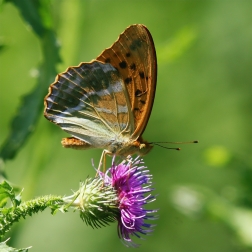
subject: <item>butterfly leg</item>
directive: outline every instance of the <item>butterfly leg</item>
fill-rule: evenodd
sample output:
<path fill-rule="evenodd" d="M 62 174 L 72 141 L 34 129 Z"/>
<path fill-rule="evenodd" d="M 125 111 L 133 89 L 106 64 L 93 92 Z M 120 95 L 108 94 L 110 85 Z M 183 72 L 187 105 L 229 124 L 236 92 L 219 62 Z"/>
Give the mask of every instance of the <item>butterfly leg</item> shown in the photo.
<path fill-rule="evenodd" d="M 104 149 L 101 156 L 98 167 L 97 172 L 95 177 L 97 177 L 99 172 L 100 172 L 100 170 L 103 163 L 103 172 L 105 172 L 106 168 L 106 155 L 110 155 L 111 153 L 111 152 L 105 149 Z"/>
<path fill-rule="evenodd" d="M 133 164 L 132 160 L 132 156 L 130 155 L 129 155 L 126 157 L 127 158 L 122 161 L 123 164 L 127 162 L 128 162 L 129 166 L 128 169 L 129 171 L 132 167 L 132 162 Z M 131 173 L 128 173 L 128 175 L 127 182 L 129 179 L 129 174 Z M 127 184 L 130 189 L 128 181 Z"/>

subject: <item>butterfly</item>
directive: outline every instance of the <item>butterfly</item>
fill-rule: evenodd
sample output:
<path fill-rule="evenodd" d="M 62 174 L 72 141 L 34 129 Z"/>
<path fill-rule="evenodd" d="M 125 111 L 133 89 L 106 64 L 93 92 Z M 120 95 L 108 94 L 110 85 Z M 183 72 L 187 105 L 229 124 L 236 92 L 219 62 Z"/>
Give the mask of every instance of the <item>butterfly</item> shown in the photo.
<path fill-rule="evenodd" d="M 142 138 L 142 136 L 150 116 L 154 100 L 156 86 L 157 72 L 157 65 L 156 54 L 153 40 L 149 31 L 146 26 L 139 24 L 135 24 L 130 26 L 123 32 L 112 46 L 104 50 L 96 59 L 89 62 L 83 62 L 76 66 L 71 66 L 64 72 L 57 75 L 55 82 L 50 85 L 49 92 L 44 100 L 44 116 L 50 121 L 60 126 L 63 130 L 72 135 L 72 137 L 62 139 L 62 145 L 67 148 L 82 149 L 98 148 L 103 149 L 103 154 L 118 155 L 124 157 L 135 154 L 144 155 L 148 153 L 153 146 Z"/>

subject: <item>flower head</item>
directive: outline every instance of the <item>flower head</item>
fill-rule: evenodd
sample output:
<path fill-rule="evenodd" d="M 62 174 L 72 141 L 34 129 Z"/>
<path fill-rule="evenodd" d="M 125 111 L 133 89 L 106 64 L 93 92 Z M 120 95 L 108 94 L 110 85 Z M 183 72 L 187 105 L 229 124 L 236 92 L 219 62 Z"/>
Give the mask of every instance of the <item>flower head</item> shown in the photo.
<path fill-rule="evenodd" d="M 132 241 L 131 236 L 135 236 L 141 238 L 140 234 L 147 235 L 153 231 L 154 225 L 145 222 L 149 220 L 153 220 L 157 218 L 154 214 L 158 210 L 147 210 L 143 206 L 155 200 L 156 198 L 149 193 L 153 190 L 152 185 L 152 176 L 143 164 L 143 160 L 138 157 L 135 159 L 131 159 L 123 162 L 118 165 L 112 164 L 112 167 L 104 174 L 100 172 L 100 176 L 103 177 L 106 185 L 111 185 L 116 190 L 118 198 L 118 207 L 120 211 L 120 214 L 118 218 L 118 235 L 123 240 L 125 245 L 135 247 L 139 246 Z"/>
<path fill-rule="evenodd" d="M 154 226 L 146 222 L 147 221 L 156 219 L 156 215 L 152 215 L 158 211 L 156 210 L 148 210 L 144 208 L 145 205 L 155 200 L 155 197 L 151 195 L 152 187 L 152 176 L 143 164 L 143 160 L 139 158 L 133 159 L 132 158 L 115 166 L 114 159 L 111 167 L 104 173 L 99 171 L 99 176 L 93 179 L 89 178 L 84 182 L 82 182 L 78 191 L 71 196 L 64 198 L 65 205 L 62 210 L 66 211 L 68 207 L 73 207 L 77 210 L 80 210 L 80 215 L 82 219 L 86 224 L 96 228 L 107 225 L 118 220 L 118 234 L 123 243 L 127 246 L 137 247 L 138 245 L 132 241 L 132 235 L 142 239 L 141 235 L 147 235 L 152 232 Z"/>

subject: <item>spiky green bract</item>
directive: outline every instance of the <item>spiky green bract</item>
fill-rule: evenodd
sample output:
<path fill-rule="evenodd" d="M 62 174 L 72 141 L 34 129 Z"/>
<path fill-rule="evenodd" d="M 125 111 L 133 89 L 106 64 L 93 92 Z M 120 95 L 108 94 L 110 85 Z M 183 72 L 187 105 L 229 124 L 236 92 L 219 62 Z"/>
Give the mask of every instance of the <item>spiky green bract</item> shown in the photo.
<path fill-rule="evenodd" d="M 70 205 L 76 209 L 74 210 L 80 210 L 80 216 L 84 222 L 94 228 L 99 228 L 102 226 L 110 225 L 108 224 L 114 222 L 118 219 L 120 212 L 118 208 L 118 201 L 117 194 L 114 188 L 110 185 L 105 185 L 102 178 L 97 177 L 93 179 L 89 178 L 84 182 L 80 183 L 80 189 L 73 195 L 69 197 L 64 197 L 64 202 Z"/>

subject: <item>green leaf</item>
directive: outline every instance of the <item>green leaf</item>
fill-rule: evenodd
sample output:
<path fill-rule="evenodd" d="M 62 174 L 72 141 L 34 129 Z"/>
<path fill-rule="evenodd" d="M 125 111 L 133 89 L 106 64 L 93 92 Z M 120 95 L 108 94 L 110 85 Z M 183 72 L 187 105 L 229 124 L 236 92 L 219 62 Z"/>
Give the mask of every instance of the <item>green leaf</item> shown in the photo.
<path fill-rule="evenodd" d="M 2 181 L 4 182 L 0 183 L 0 207 L 4 207 L 6 204 L 8 199 L 12 200 L 10 201 L 15 201 L 15 192 L 14 194 L 13 189 L 6 181 Z"/>
<path fill-rule="evenodd" d="M 2 181 L 4 182 L 0 183 L 0 208 L 4 207 L 6 204 L 8 199 L 10 199 L 15 207 L 19 205 L 20 205 L 21 201 L 21 193 L 17 195 L 15 195 L 15 189 L 6 181 Z"/>
<path fill-rule="evenodd" d="M 17 8 L 20 12 L 22 16 L 25 21 L 33 30 L 39 37 L 43 37 L 44 34 L 48 28 L 51 28 L 52 24 L 52 18 L 50 14 L 49 8 L 50 4 L 48 0 L 32 0 L 34 1 L 26 0 L 6 0 L 9 2 L 13 3 Z"/>
<path fill-rule="evenodd" d="M 43 61 L 39 67 L 39 76 L 35 88 L 28 94 L 23 97 L 22 102 L 17 113 L 14 117 L 11 124 L 9 136 L 6 139 L 0 149 L 0 157 L 4 161 L 14 158 L 17 153 L 24 144 L 30 135 L 34 130 L 37 124 L 38 119 L 41 115 L 43 108 L 43 100 L 48 90 L 48 86 L 54 79 L 56 75 L 56 64 L 60 62 L 59 49 L 54 32 L 48 28 L 50 27 L 50 18 L 48 13 L 46 16 L 46 9 L 48 5 L 47 1 L 29 1 L 25 0 L 21 1 L 16 1 L 12 1 L 20 11 L 24 20 L 31 26 L 36 34 L 40 37 L 41 47 L 42 47 Z"/>
<path fill-rule="evenodd" d="M 29 248 L 30 250 L 31 246 L 30 247 L 18 249 L 10 247 L 6 244 L 9 239 L 5 240 L 7 241 L 1 242 L 0 243 L 0 251 L 3 252 L 27 252 Z"/>

